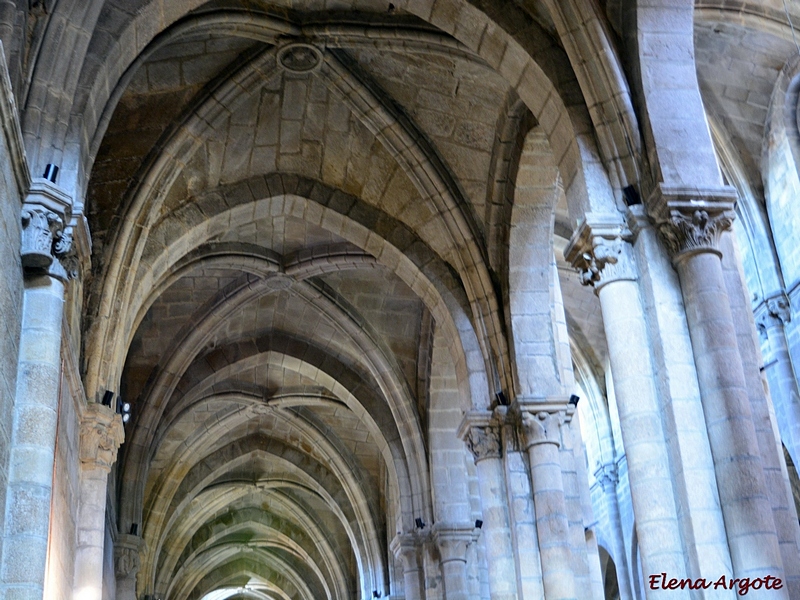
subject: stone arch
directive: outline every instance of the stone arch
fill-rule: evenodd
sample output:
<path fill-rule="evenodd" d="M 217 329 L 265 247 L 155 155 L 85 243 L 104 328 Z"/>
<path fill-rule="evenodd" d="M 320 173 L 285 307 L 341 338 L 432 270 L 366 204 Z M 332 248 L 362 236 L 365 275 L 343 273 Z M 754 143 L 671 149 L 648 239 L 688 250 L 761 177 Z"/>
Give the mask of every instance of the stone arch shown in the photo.
<path fill-rule="evenodd" d="M 717 190 L 722 184 L 697 79 L 694 57 L 694 2 L 690 0 L 678 0 L 653 4 L 643 0 L 637 0 L 635 10 L 637 72 L 641 74 L 639 94 L 642 102 L 641 121 L 650 155 L 649 188 L 661 183 L 673 187 L 703 188 Z"/>
<path fill-rule="evenodd" d="M 800 251 L 794 239 L 797 224 L 800 219 L 800 211 L 795 200 L 800 192 L 800 129 L 798 125 L 798 99 L 800 95 L 800 57 L 794 57 L 785 64 L 779 75 L 770 101 L 762 152 L 762 173 L 767 211 L 780 267 L 787 288 L 800 279 Z"/>
<path fill-rule="evenodd" d="M 569 355 L 561 346 L 566 340 L 566 324 L 560 299 L 560 288 L 556 268 L 553 242 L 555 205 L 562 191 L 560 175 L 545 135 L 541 127 L 533 127 L 526 136 L 518 173 L 509 233 L 508 284 L 510 335 L 513 342 L 515 393 L 525 396 L 551 396 L 565 394 L 569 383 L 565 378 L 564 368 L 571 370 Z M 561 325 L 557 325 L 559 310 Z"/>

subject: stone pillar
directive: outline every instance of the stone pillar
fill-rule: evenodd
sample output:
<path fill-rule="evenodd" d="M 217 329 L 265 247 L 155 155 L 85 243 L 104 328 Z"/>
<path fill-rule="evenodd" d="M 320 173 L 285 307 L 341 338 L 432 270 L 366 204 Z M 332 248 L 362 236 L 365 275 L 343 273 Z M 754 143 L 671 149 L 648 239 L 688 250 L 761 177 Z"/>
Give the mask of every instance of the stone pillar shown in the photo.
<path fill-rule="evenodd" d="M 764 357 L 764 369 L 770 388 L 777 414 L 776 416 L 781 438 L 795 464 L 800 464 L 800 394 L 789 350 L 784 328 L 791 319 L 789 300 L 785 295 L 781 294 L 764 300 L 755 310 L 756 324 L 763 341 Z"/>
<path fill-rule="evenodd" d="M 421 552 L 421 541 L 416 534 L 411 533 L 397 535 L 391 542 L 390 548 L 396 559 L 402 564 L 405 600 L 424 600 L 423 567 Z M 121 598 L 118 600 L 126 600 Z"/>
<path fill-rule="evenodd" d="M 770 575 L 784 579 L 784 571 L 764 473 L 739 349 L 721 263 L 720 236 L 732 226 L 736 193 L 731 187 L 708 190 L 670 188 L 661 184 L 649 200 L 648 207 L 679 275 L 698 377 L 701 397 L 734 572 L 737 577 L 760 577 Z M 787 597 L 783 591 L 772 591 L 776 598 Z"/>
<path fill-rule="evenodd" d="M 34 180 L 21 212 L 23 226 L 21 256 L 25 277 L 22 323 L 9 467 L 9 477 L 5 508 L 5 529 L 0 577 L 3 597 L 42 599 L 46 562 L 59 396 L 61 384 L 61 342 L 64 289 L 67 273 L 61 262 L 68 262 L 71 248 L 71 230 L 64 225 L 71 219 L 71 199 L 60 189 L 44 180 Z"/>
<path fill-rule="evenodd" d="M 541 402 L 522 402 L 518 399 L 514 404 L 514 412 L 519 414 L 524 446 L 528 453 L 540 551 L 544 592 L 547 600 L 577 600 L 569 534 L 569 523 L 566 506 L 560 454 L 561 438 L 561 427 L 575 409 L 567 404 L 566 399 L 558 399 Z"/>
<path fill-rule="evenodd" d="M 608 510 L 608 520 L 610 531 L 609 541 L 611 546 L 609 550 L 613 553 L 612 557 L 616 559 L 615 564 L 620 595 L 620 600 L 634 600 L 635 596 L 632 589 L 630 573 L 622 528 L 622 523 L 617 496 L 617 485 L 619 480 L 616 462 L 600 463 L 594 473 L 597 482 L 607 499 L 605 503 Z"/>
<path fill-rule="evenodd" d="M 440 554 L 440 565 L 444 582 L 445 600 L 469 600 L 469 589 L 467 579 L 467 546 L 477 540 L 473 524 L 459 524 L 437 523 L 432 527 L 432 535 Z"/>
<path fill-rule="evenodd" d="M 483 525 L 482 532 L 486 553 L 490 594 L 491 600 L 511 600 L 517 598 L 516 582 L 517 578 L 511 536 L 509 514 L 506 498 L 506 485 L 502 461 L 500 425 L 489 412 L 472 412 L 467 414 L 459 429 L 459 436 L 463 438 L 474 457 L 479 485 Z"/>
<path fill-rule="evenodd" d="M 78 541 L 75 557 L 75 572 L 73 586 L 73 600 L 98 600 L 102 598 L 104 540 L 105 536 L 105 517 L 108 475 L 117 455 L 117 451 L 125 436 L 121 417 L 109 408 L 97 403 L 89 403 L 81 419 L 80 444 L 81 478 L 80 487 L 80 500 L 77 525 Z"/>
<path fill-rule="evenodd" d="M 116 600 L 137 600 L 136 587 L 136 579 L 140 565 L 140 553 L 144 540 L 139 536 L 128 534 L 121 534 L 116 538 L 114 549 L 116 585 Z"/>
<path fill-rule="evenodd" d="M 582 283 L 594 286 L 600 302 L 620 420 L 620 427 L 629 467 L 629 481 L 644 576 L 662 572 L 675 573 L 675 578 L 686 578 L 686 572 L 683 543 L 672 481 L 668 449 L 662 423 L 659 403 L 653 379 L 655 371 L 650 362 L 649 342 L 645 317 L 636 282 L 637 278 L 630 244 L 626 240 L 630 234 L 621 222 L 612 220 L 604 222 L 595 216 L 591 225 L 584 223 L 572 239 L 565 255 L 581 272 Z M 673 591 L 647 590 L 647 598 L 689 598 L 688 591 Z"/>
<path fill-rule="evenodd" d="M 504 471 L 511 524 L 512 544 L 515 549 L 514 558 L 518 579 L 518 589 L 521 600 L 541 600 L 544 596 L 542 578 L 541 561 L 529 472 L 526 453 L 521 450 L 518 428 L 516 421 L 505 406 L 495 408 L 494 414 L 501 425 L 501 438 L 504 457 Z"/>

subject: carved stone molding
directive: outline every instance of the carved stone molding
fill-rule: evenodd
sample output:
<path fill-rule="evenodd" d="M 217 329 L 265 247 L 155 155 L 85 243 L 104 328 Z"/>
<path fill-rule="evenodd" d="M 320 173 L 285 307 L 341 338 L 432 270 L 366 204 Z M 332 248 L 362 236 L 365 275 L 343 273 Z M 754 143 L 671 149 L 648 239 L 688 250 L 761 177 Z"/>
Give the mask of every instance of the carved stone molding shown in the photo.
<path fill-rule="evenodd" d="M 322 62 L 322 51 L 314 45 L 298 42 L 286 45 L 279 50 L 277 55 L 278 63 L 285 70 L 290 73 L 298 75 L 304 75 L 316 71 L 320 66 Z"/>
<path fill-rule="evenodd" d="M 621 280 L 637 280 L 637 275 L 631 245 L 632 233 L 616 215 L 599 215 L 589 213 L 576 231 L 565 250 L 565 258 L 581 273 L 581 284 L 594 286 L 596 291 L 608 283 Z"/>
<path fill-rule="evenodd" d="M 97 403 L 89 403 L 81 419 L 80 442 L 79 457 L 84 469 L 98 469 L 109 471 L 116 459 L 119 447 L 124 439 L 124 430 L 121 417 L 109 408 Z"/>
<path fill-rule="evenodd" d="M 140 550 L 143 544 L 143 540 L 138 536 L 127 534 L 119 536 L 114 545 L 115 563 L 115 574 L 117 579 L 122 579 L 136 576 L 140 567 Z"/>
<path fill-rule="evenodd" d="M 648 202 L 648 210 L 662 239 L 674 261 L 684 257 L 706 252 L 712 252 L 720 256 L 719 243 L 722 234 L 731 227 L 735 216 L 734 209 L 737 197 L 735 189 L 730 187 L 721 187 L 713 189 L 696 189 L 672 187 L 659 184 Z"/>

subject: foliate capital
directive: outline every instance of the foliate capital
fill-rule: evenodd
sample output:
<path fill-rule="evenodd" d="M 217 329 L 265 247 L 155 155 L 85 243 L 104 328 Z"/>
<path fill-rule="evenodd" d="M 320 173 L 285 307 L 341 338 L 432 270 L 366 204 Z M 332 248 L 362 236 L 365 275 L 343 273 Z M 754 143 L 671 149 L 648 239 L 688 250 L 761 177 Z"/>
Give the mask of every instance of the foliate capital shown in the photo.
<path fill-rule="evenodd" d="M 731 227 L 735 216 L 734 209 L 737 198 L 736 190 L 728 186 L 711 189 L 700 189 L 680 188 L 659 184 L 648 202 L 648 210 L 655 223 L 661 237 L 674 261 L 679 260 L 684 257 L 700 253 L 711 252 L 721 256 L 719 241 L 723 233 Z"/>
<path fill-rule="evenodd" d="M 54 276 L 66 279 L 71 273 L 71 257 L 73 253 L 72 200 L 61 188 L 44 179 L 34 179 L 21 211 L 22 230 L 21 249 L 21 262 L 25 271 L 48 272 Z M 62 263 L 67 263 L 66 269 Z"/>
<path fill-rule="evenodd" d="M 124 430 L 121 417 L 109 408 L 97 403 L 89 403 L 81 419 L 80 444 L 80 458 L 83 468 L 109 471 L 116 459 L 119 446 L 124 440 Z"/>
<path fill-rule="evenodd" d="M 606 283 L 622 280 L 637 280 L 637 275 L 630 241 L 633 236 L 625 224 L 616 215 L 606 215 L 588 214 L 576 231 L 569 243 L 565 252 L 565 258 L 581 273 L 581 284 L 594 286 L 597 292 Z"/>
<path fill-rule="evenodd" d="M 555 444 L 557 447 L 561 445 L 561 427 L 565 421 L 565 411 L 559 411 L 555 412 L 543 411 L 533 413 L 525 411 L 521 413 L 520 423 L 525 443 L 526 449 L 536 445 L 545 444 Z"/>

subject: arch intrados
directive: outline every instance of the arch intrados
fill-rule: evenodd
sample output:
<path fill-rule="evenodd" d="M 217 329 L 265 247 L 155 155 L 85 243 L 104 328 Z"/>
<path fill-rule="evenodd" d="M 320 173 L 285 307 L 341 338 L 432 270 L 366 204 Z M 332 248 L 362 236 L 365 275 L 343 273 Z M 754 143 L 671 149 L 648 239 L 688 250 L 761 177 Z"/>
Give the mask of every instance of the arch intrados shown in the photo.
<path fill-rule="evenodd" d="M 187 494 L 170 516 L 169 521 L 163 526 L 158 541 L 147 535 L 153 529 L 145 522 L 146 542 L 154 551 L 142 570 L 146 581 L 155 575 L 156 563 L 164 548 L 173 546 L 176 539 L 188 543 L 198 523 L 207 523 L 208 519 L 220 510 L 231 506 L 236 500 L 256 493 L 255 504 L 263 500 L 263 490 L 271 490 L 270 499 L 280 501 L 284 507 L 301 525 L 327 539 L 322 526 L 314 517 L 314 512 L 298 504 L 297 498 L 284 497 L 284 489 L 294 489 L 304 494 L 308 493 L 322 501 L 337 519 L 349 539 L 357 564 L 361 567 L 364 561 L 373 566 L 380 565 L 380 555 L 375 548 L 370 548 L 369 537 L 360 528 L 358 533 L 352 528 L 351 523 L 361 523 L 355 513 L 347 514 L 333 496 L 315 477 L 313 473 L 308 473 L 295 463 L 256 447 L 233 461 L 235 465 L 247 463 L 255 455 L 261 455 L 284 468 L 278 481 L 269 480 L 257 484 L 257 492 L 251 482 L 231 482 L 209 487 L 210 483 L 223 474 L 226 468 L 231 468 L 231 463 L 225 463 L 195 486 L 196 494 Z"/>
<path fill-rule="evenodd" d="M 270 491 L 271 507 L 278 505 L 277 516 L 289 522 L 294 521 L 319 543 L 331 548 L 343 549 L 315 517 L 315 513 L 302 504 L 298 503 L 296 498 L 287 496 L 286 490 L 292 490 L 312 493 L 313 481 L 308 484 L 288 480 L 278 481 L 257 482 L 255 490 L 252 484 L 242 482 L 227 484 L 223 490 L 205 490 L 197 497 L 204 502 L 190 505 L 167 537 L 168 547 L 179 546 L 185 548 L 197 533 L 218 519 L 222 519 L 232 511 L 236 513 L 247 510 L 260 510 L 264 491 Z M 342 526 L 359 569 L 363 558 L 354 550 L 360 548 L 356 534 L 347 518 L 338 506 L 334 504 L 330 507 Z M 197 522 L 203 523 L 198 530 L 196 526 Z M 220 513 L 220 509 L 226 509 L 226 513 Z"/>
<path fill-rule="evenodd" d="M 566 146 L 559 148 L 558 155 L 564 157 L 565 163 L 574 163 L 572 168 L 566 170 L 571 174 L 579 173 L 585 146 L 575 143 L 575 131 L 583 131 L 582 126 L 587 119 L 586 108 L 582 106 L 582 116 L 573 124 L 573 117 L 559 118 L 567 109 L 549 80 L 535 61 L 523 51 L 513 39 L 500 28 L 491 35 L 500 37 L 502 45 L 509 47 L 508 54 L 523 59 L 518 63 L 512 60 L 514 67 L 504 69 L 499 56 L 488 57 L 488 47 L 492 44 L 487 44 L 485 49 L 481 44 L 483 31 L 471 40 L 461 40 L 470 48 L 485 59 L 488 64 L 510 80 L 511 86 L 527 88 L 520 93 L 535 113 L 540 114 L 540 120 L 551 134 L 556 130 L 565 129 L 563 135 L 551 135 L 552 139 L 561 139 Z M 455 21 L 442 29 L 454 34 L 456 38 L 464 38 L 467 34 L 455 30 Z M 476 18 L 488 24 L 488 20 L 484 15 L 465 3 L 461 3 L 461 10 L 476 10 Z M 413 13 L 420 10 L 415 6 L 407 7 Z M 419 14 L 420 18 L 430 21 L 429 15 Z M 90 380 L 88 387 L 92 391 L 96 384 Z M 566 152 L 571 144 L 572 152 Z M 151 41 L 148 37 L 142 44 Z M 582 186 L 571 186 L 572 190 Z M 529 77 L 522 77 L 524 72 Z M 438 23 L 440 27 L 446 24 Z"/>
<path fill-rule="evenodd" d="M 275 468 L 295 465 L 286 472 L 298 475 L 307 487 L 315 477 L 318 485 L 311 487 L 330 509 L 335 505 L 348 514 L 348 519 L 359 518 L 358 523 L 369 530 L 373 520 L 375 508 L 369 500 L 367 493 L 354 473 L 349 472 L 338 456 L 331 456 L 327 463 L 305 453 L 283 440 L 262 435 L 244 435 L 230 440 L 225 440 L 202 456 L 190 467 L 179 481 L 165 481 L 157 492 L 156 501 L 146 513 L 145 528 L 147 544 L 160 552 L 165 537 L 180 516 L 198 495 L 236 468 L 245 465 L 257 455 L 275 463 Z M 156 544 L 152 537 L 157 531 L 162 532 Z M 234 450 L 241 452 L 231 459 Z M 325 440 L 316 440 L 326 446 Z M 365 540 L 370 538 L 365 530 Z"/>
<path fill-rule="evenodd" d="M 381 425 L 374 419 L 384 411 L 377 405 L 382 405 L 377 395 L 374 400 L 364 405 L 364 393 L 370 389 L 361 383 L 372 381 L 376 373 L 380 373 L 380 377 L 385 378 L 391 373 L 390 365 L 379 362 L 371 367 L 364 365 L 373 372 L 355 373 L 346 379 L 355 383 L 356 387 L 349 389 L 341 383 L 342 376 L 337 377 L 325 375 L 325 370 L 320 368 L 331 358 L 330 354 L 322 350 L 317 351 L 317 364 L 310 363 L 308 354 L 301 354 L 298 349 L 295 356 L 282 353 L 278 359 L 283 369 L 291 365 L 297 372 L 319 382 L 346 402 L 355 413 L 361 415 L 364 407 L 375 405 L 370 418 L 377 429 L 374 433 L 377 439 L 384 439 L 386 444 L 393 448 L 392 442 L 401 439 L 400 432 L 396 430 L 396 424 L 401 415 L 395 414 L 395 426 L 384 418 Z M 171 426 L 172 419 L 163 419 L 164 415 L 159 412 L 155 421 L 147 427 L 148 439 L 137 445 L 148 449 L 148 462 L 153 460 L 156 449 L 160 447 L 166 428 Z M 249 343 L 245 341 L 232 344 L 239 347 L 240 361 L 247 355 L 260 355 L 264 353 L 259 348 L 270 348 L 276 335 L 272 332 Z M 379 386 L 383 397 L 395 399 L 390 405 L 398 404 L 392 412 L 399 410 L 411 400 L 402 394 L 403 387 L 389 381 Z M 183 376 L 191 376 L 193 364 L 200 366 L 200 372 L 206 374 L 205 381 L 208 377 L 219 378 L 219 371 L 209 372 L 204 356 L 197 356 L 183 371 Z M 126 456 L 126 467 L 136 460 L 141 460 L 141 452 L 133 451 Z M 399 447 L 392 452 L 397 456 L 408 456 L 409 450 L 413 456 L 413 439 L 407 442 L 411 445 L 398 455 Z M 375 348 L 363 345 L 368 340 L 362 339 L 360 346 L 376 360 Z M 365 338 L 361 326 L 352 328 L 351 333 L 357 337 Z M 300 348 L 297 339 L 290 345 L 286 334 L 287 348 Z M 305 364 L 309 366 L 306 373 L 296 368 Z M 386 427 L 391 425 L 395 433 L 389 436 Z M 180 402 L 174 406 L 173 412 L 182 410 Z M 307 341 L 303 348 L 314 348 L 313 344 Z M 230 365 L 222 369 L 235 370 L 239 367 Z M 175 389 L 181 383 L 177 380 L 171 389 Z M 147 417 L 143 415 L 144 423 L 148 423 Z M 201 382 L 197 389 L 204 390 Z M 352 369 L 345 369 L 346 374 Z"/>
<path fill-rule="evenodd" d="M 283 558 L 275 554 L 264 551 L 258 548 L 222 546 L 210 549 L 202 558 L 193 573 L 189 573 L 184 577 L 175 581 L 172 587 L 171 597 L 177 600 L 184 600 L 196 596 L 203 596 L 212 588 L 221 584 L 231 575 L 242 575 L 242 570 L 234 567 L 231 574 L 222 574 L 218 572 L 229 567 L 239 559 L 251 555 L 258 561 L 257 566 L 263 569 L 270 569 L 284 579 L 302 593 L 304 599 L 310 600 L 315 598 L 301 574 L 296 571 L 293 565 L 288 564 Z M 259 569 L 254 569 L 255 573 L 259 573 Z M 334 600 L 329 595 L 327 600 Z"/>
<path fill-rule="evenodd" d="M 316 576 L 328 597 L 332 597 L 330 584 L 342 583 L 326 577 L 317 561 L 312 558 L 309 554 L 290 537 L 279 531 L 271 528 L 261 527 L 264 537 L 255 541 L 259 547 L 267 551 L 272 548 L 277 548 L 295 557 L 299 562 L 303 564 Z M 250 542 L 245 543 L 225 542 L 223 535 L 215 538 L 217 544 L 211 543 L 205 547 L 199 548 L 182 559 L 181 566 L 169 577 L 174 580 L 179 581 L 183 571 L 190 570 L 195 567 L 194 563 L 203 561 L 201 556 L 211 551 L 217 546 L 242 547 L 240 548 L 253 547 Z M 228 535 L 245 530 L 247 523 L 239 527 L 232 527 L 227 533 Z M 345 598 L 342 594 L 345 590 L 339 584 L 337 597 Z M 166 598 L 171 595 L 171 585 L 167 589 Z M 157 586 L 157 590 L 164 589 Z"/>

